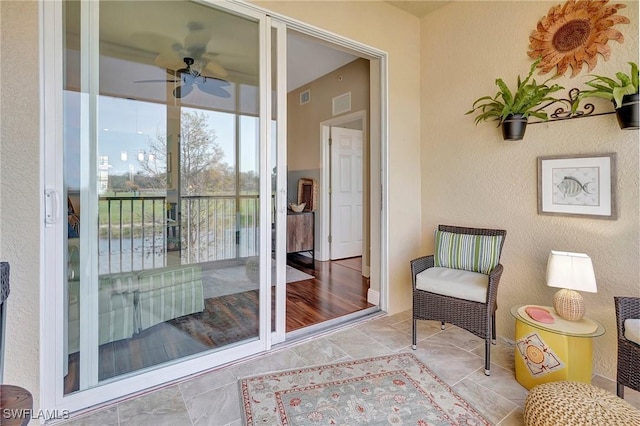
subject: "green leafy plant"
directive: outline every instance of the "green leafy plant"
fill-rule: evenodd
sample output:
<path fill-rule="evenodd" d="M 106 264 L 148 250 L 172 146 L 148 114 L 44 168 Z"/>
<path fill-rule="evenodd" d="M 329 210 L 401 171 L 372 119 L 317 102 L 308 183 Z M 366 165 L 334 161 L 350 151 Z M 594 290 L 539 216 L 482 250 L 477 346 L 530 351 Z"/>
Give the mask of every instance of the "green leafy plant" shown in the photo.
<path fill-rule="evenodd" d="M 614 102 L 615 109 L 622 107 L 622 100 L 623 96 L 639 93 L 639 76 L 638 65 L 633 62 L 629 62 L 631 69 L 630 75 L 623 72 L 617 72 L 616 75 L 619 81 L 613 79 L 605 76 L 591 75 L 592 79 L 585 84 L 593 89 L 580 92 L 578 99 L 593 97 L 603 98 Z M 575 112 L 578 103 L 573 104 L 573 111 Z"/>
<path fill-rule="evenodd" d="M 526 118 L 533 116 L 545 121 L 548 119 L 547 113 L 541 109 L 561 100 L 555 98 L 549 95 L 564 88 L 558 84 L 548 85 L 549 79 L 539 84 L 531 77 L 542 58 L 538 58 L 532 65 L 528 76 L 523 80 L 518 76 L 516 89 L 513 93 L 501 78 L 495 79 L 499 90 L 494 97 L 486 96 L 477 99 L 473 104 L 473 108 L 465 114 L 480 113 L 475 119 L 475 125 L 481 121 L 496 120 L 499 126 L 509 115 L 519 114 Z"/>

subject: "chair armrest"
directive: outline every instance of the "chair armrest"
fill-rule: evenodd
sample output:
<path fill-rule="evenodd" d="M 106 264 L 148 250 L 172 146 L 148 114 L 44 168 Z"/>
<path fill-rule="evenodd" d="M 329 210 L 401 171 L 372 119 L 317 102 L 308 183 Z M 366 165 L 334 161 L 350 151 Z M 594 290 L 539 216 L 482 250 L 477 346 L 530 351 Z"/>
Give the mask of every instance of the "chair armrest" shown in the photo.
<path fill-rule="evenodd" d="M 410 261 L 412 279 L 412 283 L 413 289 L 416 289 L 416 275 L 425 270 L 434 266 L 434 260 L 433 255 L 429 255 L 414 259 Z"/>
<path fill-rule="evenodd" d="M 640 297 L 625 297 L 615 296 L 614 301 L 616 317 L 616 324 L 618 340 L 624 339 L 624 320 L 631 318 L 640 318 Z"/>
<path fill-rule="evenodd" d="M 499 283 L 502 274 L 504 269 L 502 264 L 498 264 L 489 274 L 489 278 L 487 292 L 487 303 L 490 308 L 489 311 L 495 310 L 497 299 L 497 295 Z"/>

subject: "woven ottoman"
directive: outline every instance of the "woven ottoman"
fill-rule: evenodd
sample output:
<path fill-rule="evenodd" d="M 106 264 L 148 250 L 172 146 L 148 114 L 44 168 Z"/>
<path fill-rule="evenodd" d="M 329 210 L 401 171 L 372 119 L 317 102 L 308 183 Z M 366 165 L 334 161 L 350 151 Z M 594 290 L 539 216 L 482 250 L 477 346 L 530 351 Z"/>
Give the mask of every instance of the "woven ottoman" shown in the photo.
<path fill-rule="evenodd" d="M 601 426 L 606 425 L 640 425 L 640 411 L 614 394 L 587 383 L 568 381 L 561 381 L 542 384 L 533 387 L 525 400 L 524 415 L 525 425 L 532 426 L 583 425 Z"/>

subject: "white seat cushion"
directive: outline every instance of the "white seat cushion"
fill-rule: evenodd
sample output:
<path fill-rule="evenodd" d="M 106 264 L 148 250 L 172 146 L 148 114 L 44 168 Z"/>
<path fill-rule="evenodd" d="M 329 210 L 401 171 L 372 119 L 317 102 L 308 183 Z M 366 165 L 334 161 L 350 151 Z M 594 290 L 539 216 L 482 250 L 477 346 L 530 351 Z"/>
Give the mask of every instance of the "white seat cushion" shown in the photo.
<path fill-rule="evenodd" d="M 626 319 L 624 322 L 624 335 L 626 339 L 631 341 L 639 345 L 640 345 L 640 319 Z"/>
<path fill-rule="evenodd" d="M 481 303 L 485 303 L 489 276 L 484 274 L 464 270 L 439 267 L 433 267 L 420 272 L 416 277 L 416 288 L 433 293 Z"/>

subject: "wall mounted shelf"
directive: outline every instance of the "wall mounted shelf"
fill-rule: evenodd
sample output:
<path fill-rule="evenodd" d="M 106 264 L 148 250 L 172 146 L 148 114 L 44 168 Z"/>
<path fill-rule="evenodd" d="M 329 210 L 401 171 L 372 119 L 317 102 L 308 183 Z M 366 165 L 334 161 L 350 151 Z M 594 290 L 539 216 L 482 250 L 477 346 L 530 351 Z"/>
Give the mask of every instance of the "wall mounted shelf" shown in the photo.
<path fill-rule="evenodd" d="M 562 121 L 572 119 L 598 116 L 605 115 L 615 114 L 615 110 L 607 112 L 595 113 L 595 107 L 593 104 L 589 103 L 584 104 L 583 110 L 578 110 L 579 96 L 581 92 L 578 88 L 574 88 L 569 91 L 569 99 L 559 99 L 568 105 L 568 109 L 562 108 L 557 108 L 554 112 L 549 114 L 549 120 L 545 121 L 531 121 L 527 124 L 534 125 L 532 124 L 547 123 L 557 121 Z M 550 103 L 539 109 L 541 110 L 550 105 Z M 575 105 L 576 111 L 572 112 Z"/>

